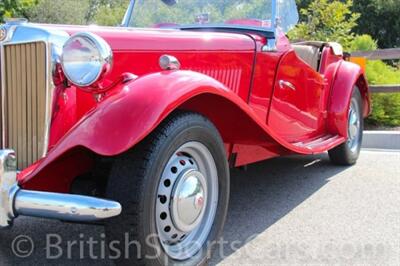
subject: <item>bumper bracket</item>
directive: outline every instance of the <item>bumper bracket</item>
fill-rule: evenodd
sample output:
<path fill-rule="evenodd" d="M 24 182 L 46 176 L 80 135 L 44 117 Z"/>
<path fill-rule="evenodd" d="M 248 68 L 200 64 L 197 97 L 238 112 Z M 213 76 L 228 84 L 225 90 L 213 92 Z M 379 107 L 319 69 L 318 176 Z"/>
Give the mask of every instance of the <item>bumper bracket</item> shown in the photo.
<path fill-rule="evenodd" d="M 75 222 L 91 222 L 105 219 L 117 216 L 121 213 L 122 208 L 119 203 L 114 201 L 85 196 L 68 194 L 44 192 L 25 190 L 21 189 L 18 185 L 17 179 L 16 160 L 15 152 L 11 150 L 0 150 L 0 228 L 10 227 L 14 219 L 19 215 L 28 216 L 61 220 Z"/>

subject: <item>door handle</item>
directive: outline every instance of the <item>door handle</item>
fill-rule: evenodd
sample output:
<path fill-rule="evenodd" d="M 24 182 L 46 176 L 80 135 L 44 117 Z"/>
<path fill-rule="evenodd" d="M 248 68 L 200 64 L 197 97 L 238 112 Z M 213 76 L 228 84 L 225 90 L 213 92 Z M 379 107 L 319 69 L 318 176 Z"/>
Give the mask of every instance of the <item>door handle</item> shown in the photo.
<path fill-rule="evenodd" d="M 287 81 L 283 80 L 279 80 L 279 87 L 282 89 L 288 88 L 294 91 L 296 91 L 296 87 L 291 83 Z"/>

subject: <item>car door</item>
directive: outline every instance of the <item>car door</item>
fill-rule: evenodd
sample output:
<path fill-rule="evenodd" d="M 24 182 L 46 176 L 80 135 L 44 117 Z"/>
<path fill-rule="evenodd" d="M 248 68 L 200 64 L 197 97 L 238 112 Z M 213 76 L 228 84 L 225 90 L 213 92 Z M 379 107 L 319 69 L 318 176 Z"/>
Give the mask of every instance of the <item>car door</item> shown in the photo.
<path fill-rule="evenodd" d="M 326 113 L 324 109 L 323 99 L 324 97 L 324 80 L 321 75 L 297 57 L 296 53 L 293 50 L 284 55 L 278 67 L 270 111 L 268 119 L 268 124 L 276 133 L 289 142 L 295 142 L 310 139 L 324 133 L 324 118 Z"/>

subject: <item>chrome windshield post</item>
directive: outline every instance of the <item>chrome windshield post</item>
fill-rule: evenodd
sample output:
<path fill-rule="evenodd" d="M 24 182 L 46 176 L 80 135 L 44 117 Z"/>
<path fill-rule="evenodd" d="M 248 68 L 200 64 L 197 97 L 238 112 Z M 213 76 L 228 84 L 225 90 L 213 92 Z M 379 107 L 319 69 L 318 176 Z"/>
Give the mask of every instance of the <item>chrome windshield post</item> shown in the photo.
<path fill-rule="evenodd" d="M 124 16 L 123 20 L 121 24 L 122 27 L 129 27 L 131 19 L 135 4 L 136 1 L 134 0 L 130 0 L 130 3 L 126 12 Z"/>

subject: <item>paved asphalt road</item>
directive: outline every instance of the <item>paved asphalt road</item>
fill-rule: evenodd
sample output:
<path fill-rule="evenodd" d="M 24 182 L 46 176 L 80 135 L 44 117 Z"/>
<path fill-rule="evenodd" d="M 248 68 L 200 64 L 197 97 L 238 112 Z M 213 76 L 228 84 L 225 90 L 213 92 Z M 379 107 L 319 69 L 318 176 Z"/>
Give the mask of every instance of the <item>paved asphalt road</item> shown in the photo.
<path fill-rule="evenodd" d="M 250 166 L 247 172 L 236 170 L 232 173 L 232 185 L 230 210 L 224 234 L 224 241 L 212 260 L 212 264 L 231 265 L 323 264 L 356 265 L 400 265 L 400 152 L 377 152 L 363 151 L 359 162 L 356 166 L 348 168 L 331 165 L 326 155 L 299 157 L 280 158 Z M 87 240 L 92 237 L 102 243 L 103 228 L 99 227 L 65 224 L 60 222 L 26 218 L 21 218 L 16 221 L 14 228 L 9 231 L 0 231 L 0 265 L 22 264 L 29 265 L 42 265 L 48 263 L 63 265 L 85 265 L 92 263 L 99 265 L 111 265 L 108 260 L 92 260 L 83 247 L 85 259 L 80 260 L 80 247 L 73 246 L 71 254 L 67 254 L 67 243 L 73 241 Z M 63 254 L 59 260 L 46 260 L 45 241 L 48 233 L 59 234 L 62 239 Z M 35 244 L 34 252 L 26 259 L 18 259 L 12 252 L 11 245 L 20 242 L 16 249 L 27 255 L 28 242 L 21 241 L 21 235 L 29 236 Z M 101 256 L 102 252 L 99 244 L 92 255 Z M 50 252 L 52 256 L 60 255 L 56 249 Z"/>

